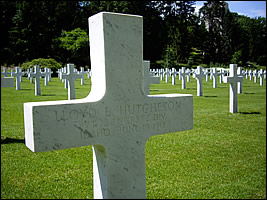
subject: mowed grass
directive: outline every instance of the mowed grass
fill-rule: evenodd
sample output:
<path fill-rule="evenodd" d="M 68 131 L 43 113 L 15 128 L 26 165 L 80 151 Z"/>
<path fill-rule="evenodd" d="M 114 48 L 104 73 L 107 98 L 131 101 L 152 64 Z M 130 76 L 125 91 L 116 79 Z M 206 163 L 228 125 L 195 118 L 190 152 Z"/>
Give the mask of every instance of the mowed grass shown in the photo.
<path fill-rule="evenodd" d="M 196 79 L 191 78 L 190 82 L 186 82 L 186 89 L 181 90 L 181 81 L 177 80 L 177 85 L 171 85 L 171 77 L 169 84 L 162 80 L 160 84 L 150 85 L 150 94 L 180 93 L 193 95 L 194 113 L 194 129 L 186 131 L 166 134 L 151 137 L 146 144 L 146 184 L 147 198 L 154 199 L 208 199 L 212 198 L 221 199 L 266 199 L 266 79 L 263 86 L 249 80 L 243 79 L 243 93 L 238 95 L 238 113 L 229 113 L 229 84 L 220 84 L 218 79 L 218 88 L 212 88 L 212 79 L 207 82 L 203 79 L 203 97 L 197 97 Z M 48 152 L 36 153 L 31 152 L 24 144 L 24 132 L 23 103 L 28 102 L 62 100 L 67 100 L 67 90 L 58 78 L 53 78 L 48 87 L 44 86 L 42 78 L 41 87 L 42 96 L 34 96 L 34 84 L 30 83 L 28 79 L 24 77 L 19 92 L 15 88 L 1 88 L 1 135 L 3 139 L 1 143 L 1 199 L 9 199 L 60 199 L 67 198 L 78 199 L 93 198 L 93 182 L 92 147 L 88 146 Z M 76 98 L 84 98 L 89 94 L 91 86 L 90 79 L 85 78 L 85 85 L 80 86 L 80 80 L 76 80 Z"/>

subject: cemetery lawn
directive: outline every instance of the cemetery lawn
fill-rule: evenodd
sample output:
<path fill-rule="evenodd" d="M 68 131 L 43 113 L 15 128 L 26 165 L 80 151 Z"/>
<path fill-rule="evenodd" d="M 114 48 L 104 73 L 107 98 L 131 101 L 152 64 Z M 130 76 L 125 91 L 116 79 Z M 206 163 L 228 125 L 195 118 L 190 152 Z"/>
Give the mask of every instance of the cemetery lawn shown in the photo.
<path fill-rule="evenodd" d="M 192 130 L 155 136 L 151 137 L 146 144 L 146 190 L 148 199 L 266 199 L 266 79 L 263 86 L 259 86 L 259 79 L 257 84 L 252 81 L 244 79 L 243 84 L 243 93 L 238 95 L 238 113 L 229 113 L 229 84 L 217 84 L 218 88 L 212 88 L 212 79 L 207 82 L 203 79 L 203 97 L 197 97 L 196 80 L 191 77 L 190 82 L 186 82 L 186 89 L 181 90 L 181 82 L 177 78 L 175 86 L 171 85 L 171 77 L 169 83 L 162 82 L 150 86 L 150 94 L 164 94 L 171 93 L 192 94 L 194 107 L 194 126 Z M 80 199 L 93 198 L 93 178 L 92 147 L 88 146 L 48 152 L 36 153 L 31 152 L 24 144 L 24 126 L 23 103 L 27 102 L 67 100 L 68 96 L 63 83 L 57 78 L 53 78 L 48 86 L 44 86 L 43 79 L 41 79 L 41 96 L 34 96 L 34 85 L 24 76 L 20 91 L 14 88 L 1 88 L 1 199 Z M 86 97 L 90 93 L 91 81 L 85 77 L 85 85 L 80 86 L 80 79 L 76 80 L 75 86 L 77 99 Z"/>

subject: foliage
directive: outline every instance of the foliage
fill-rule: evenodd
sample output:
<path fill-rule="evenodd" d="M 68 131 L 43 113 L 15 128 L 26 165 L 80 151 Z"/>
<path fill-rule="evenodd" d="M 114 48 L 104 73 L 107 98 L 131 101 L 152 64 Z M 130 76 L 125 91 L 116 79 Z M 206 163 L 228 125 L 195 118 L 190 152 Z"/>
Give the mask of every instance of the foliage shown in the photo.
<path fill-rule="evenodd" d="M 267 60 L 266 51 L 266 18 L 261 17 L 255 18 L 251 18 L 231 12 L 225 8 L 225 1 L 207 1 L 197 14 L 194 13 L 194 7 L 195 1 L 0 1 L 1 11 L 1 26 L 3 30 L 1 33 L 1 65 L 20 65 L 24 62 L 36 58 L 54 58 L 64 64 L 72 62 L 78 66 L 90 66 L 90 61 L 88 39 L 86 35 L 88 32 L 88 17 L 103 11 L 139 15 L 143 16 L 144 38 L 143 36 L 144 60 L 149 60 L 156 65 L 156 60 L 167 60 L 166 58 L 170 52 L 166 52 L 166 48 L 170 50 L 173 61 L 168 60 L 165 66 L 177 63 L 193 63 L 192 53 L 192 49 L 195 48 L 204 53 L 203 63 L 208 64 L 211 62 L 229 65 L 236 51 L 241 53 L 239 60 L 243 66 L 247 66 L 247 62 L 255 62 L 259 65 L 266 65 Z"/>
<path fill-rule="evenodd" d="M 32 61 L 23 63 L 21 67 L 22 70 L 26 70 L 27 69 L 32 68 L 36 65 L 39 65 L 41 69 L 42 68 L 49 68 L 54 71 L 58 69 L 62 68 L 62 65 L 55 60 L 56 59 L 49 58 L 47 59 L 43 58 L 39 58 L 37 59 L 33 59 Z"/>
<path fill-rule="evenodd" d="M 74 63 L 77 65 L 83 65 L 84 63 L 88 63 L 89 47 L 89 37 L 86 31 L 81 29 L 82 28 L 77 28 L 75 29 L 70 31 L 66 31 L 62 30 L 62 36 L 55 39 L 54 42 L 58 42 L 60 48 L 62 48 L 68 52 L 66 53 L 70 56 L 66 58 L 62 61 L 66 64 L 67 63 Z"/>
<path fill-rule="evenodd" d="M 237 51 L 233 54 L 232 58 L 231 63 L 234 63 L 242 66 L 242 60 L 241 62 L 242 58 L 242 53 L 240 49 L 239 51 Z"/>

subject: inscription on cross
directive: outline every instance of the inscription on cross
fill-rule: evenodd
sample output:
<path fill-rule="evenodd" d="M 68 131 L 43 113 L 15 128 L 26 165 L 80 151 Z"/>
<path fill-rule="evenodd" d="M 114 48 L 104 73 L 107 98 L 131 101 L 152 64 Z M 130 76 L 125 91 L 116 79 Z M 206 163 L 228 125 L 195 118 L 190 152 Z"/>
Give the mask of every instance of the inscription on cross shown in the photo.
<path fill-rule="evenodd" d="M 178 94 L 144 95 L 143 70 L 143 20 L 141 16 L 101 12 L 89 18 L 89 28 L 90 46 L 92 73 L 92 88 L 90 94 L 84 99 L 44 102 L 24 103 L 25 145 L 34 152 L 48 151 L 82 146 L 93 145 L 93 166 L 94 188 L 94 198 L 146 198 L 145 167 L 145 143 L 151 136 L 168 133 L 193 129 L 193 95 Z"/>

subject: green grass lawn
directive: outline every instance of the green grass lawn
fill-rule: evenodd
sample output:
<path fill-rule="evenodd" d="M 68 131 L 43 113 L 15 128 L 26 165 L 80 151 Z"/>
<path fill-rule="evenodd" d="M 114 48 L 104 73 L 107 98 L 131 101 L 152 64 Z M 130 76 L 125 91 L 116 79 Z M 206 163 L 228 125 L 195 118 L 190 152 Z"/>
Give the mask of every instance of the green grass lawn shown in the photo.
<path fill-rule="evenodd" d="M 243 84 L 243 93 L 238 95 L 238 113 L 229 113 L 229 84 L 218 84 L 218 88 L 212 88 L 212 80 L 207 82 L 203 78 L 203 97 L 197 97 L 196 80 L 192 78 L 190 82 L 186 82 L 186 89 L 181 90 L 181 81 L 177 80 L 177 85 L 173 86 L 170 79 L 169 83 L 163 82 L 150 86 L 150 94 L 159 94 L 176 93 L 193 94 L 194 114 L 194 128 L 187 131 L 172 133 L 151 137 L 146 144 L 146 184 L 147 198 L 154 199 L 167 199 L 171 198 L 180 199 L 208 199 L 212 198 L 221 199 L 266 199 L 266 79 L 263 86 L 256 84 L 252 81 L 244 79 Z M 67 90 L 58 78 L 53 78 L 48 86 L 44 86 L 43 78 L 41 84 L 41 96 L 34 96 L 34 85 L 24 76 L 20 91 L 13 88 L 1 88 L 1 135 L 3 139 L 1 143 L 1 199 L 61 199 L 66 198 L 78 199 L 93 198 L 93 186 L 92 147 L 88 146 L 40 153 L 33 153 L 24 145 L 24 132 L 23 103 L 28 102 L 59 100 L 67 100 Z M 85 78 L 85 85 L 80 86 L 80 80 L 76 80 L 76 98 L 84 98 L 89 94 L 91 86 L 90 79 Z"/>

